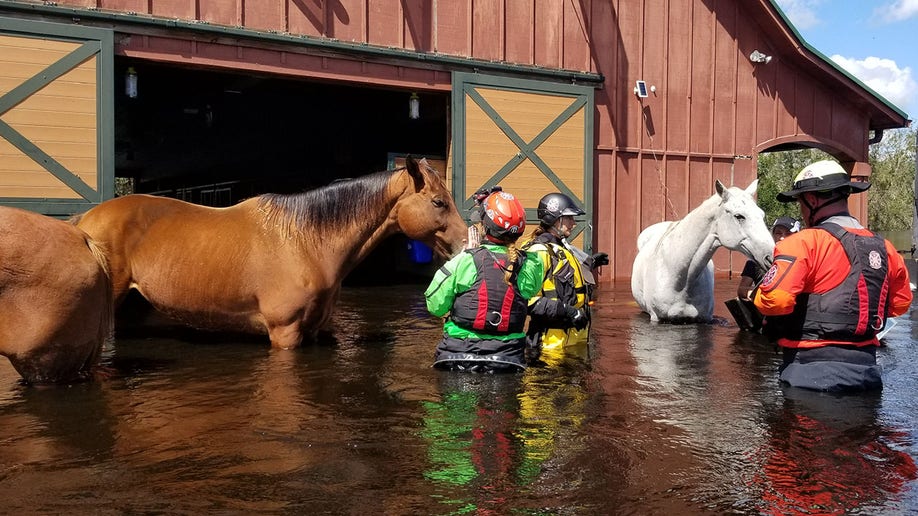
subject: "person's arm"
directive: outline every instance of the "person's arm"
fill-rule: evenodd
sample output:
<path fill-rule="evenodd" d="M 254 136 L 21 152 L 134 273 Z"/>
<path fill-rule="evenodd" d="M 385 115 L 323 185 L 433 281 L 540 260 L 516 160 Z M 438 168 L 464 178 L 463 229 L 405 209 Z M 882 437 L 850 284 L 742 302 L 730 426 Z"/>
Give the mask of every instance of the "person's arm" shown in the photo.
<path fill-rule="evenodd" d="M 737 288 L 737 295 L 740 299 L 747 300 L 751 300 L 751 295 L 753 292 L 753 278 L 746 276 L 741 276 L 740 282 Z"/>
<path fill-rule="evenodd" d="M 551 271 L 551 259 L 546 249 L 529 251 L 529 254 L 534 257 L 538 257 L 542 274 L 537 282 L 539 286 L 534 295 L 530 298 L 528 311 L 530 316 L 539 318 L 559 327 L 567 326 L 574 323 L 581 316 L 585 316 L 585 312 L 577 309 L 557 299 L 553 299 L 542 296 L 542 288 Z"/>
<path fill-rule="evenodd" d="M 533 298 L 541 292 L 544 276 L 545 278 L 544 265 L 538 253 L 534 252 L 527 252 L 517 278 L 517 284 L 520 294 L 528 300 Z"/>
<path fill-rule="evenodd" d="M 539 268 L 543 274 L 537 279 L 538 287 L 529 299 L 529 315 L 536 317 L 554 319 L 562 316 L 566 313 L 564 309 L 566 305 L 560 301 L 543 297 L 543 293 L 542 289 L 544 284 L 551 272 L 551 260 L 548 252 L 542 244 L 531 248 L 527 251 L 529 259 L 540 262 Z"/>
<path fill-rule="evenodd" d="M 802 292 L 809 272 L 810 261 L 807 257 L 807 248 L 802 237 L 784 239 L 776 245 L 774 262 L 770 270 L 766 273 L 754 295 L 753 301 L 759 312 L 766 316 L 788 315 L 793 312 L 797 295 Z"/>
<path fill-rule="evenodd" d="M 469 253 L 463 252 L 449 260 L 437 271 L 425 292 L 427 310 L 433 315 L 441 317 L 447 314 L 451 309 L 457 294 L 466 291 L 471 284 L 468 277 L 471 265 L 471 279 L 473 283 L 477 274 L 475 270 L 473 257 Z"/>
<path fill-rule="evenodd" d="M 911 304 L 913 296 L 911 289 L 909 276 L 904 260 L 892 244 L 887 239 L 886 244 L 888 257 L 889 271 L 888 273 L 890 293 L 889 306 L 889 315 L 894 318 L 907 312 Z"/>
<path fill-rule="evenodd" d="M 740 299 L 747 300 L 752 300 L 754 286 L 758 279 L 762 277 L 757 263 L 752 260 L 747 260 L 741 273 L 741 277 L 740 282 L 737 288 L 737 295 Z"/>

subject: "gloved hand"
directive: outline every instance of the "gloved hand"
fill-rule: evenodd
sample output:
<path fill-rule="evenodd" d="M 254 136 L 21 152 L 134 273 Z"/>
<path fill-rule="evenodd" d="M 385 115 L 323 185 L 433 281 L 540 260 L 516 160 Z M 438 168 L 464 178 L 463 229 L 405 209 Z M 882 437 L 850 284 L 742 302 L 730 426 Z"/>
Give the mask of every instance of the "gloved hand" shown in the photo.
<path fill-rule="evenodd" d="M 589 324 L 589 318 L 584 310 L 571 307 L 567 307 L 566 310 L 569 322 L 575 329 L 580 330 L 584 329 Z"/>
<path fill-rule="evenodd" d="M 493 185 L 495 186 L 480 189 L 476 191 L 473 197 L 476 205 L 480 205 L 491 193 L 502 191 L 502 187 L 498 185 Z"/>
<path fill-rule="evenodd" d="M 609 257 L 607 253 L 601 252 L 597 252 L 599 253 L 594 253 L 591 257 L 591 267 L 594 268 L 610 264 L 609 263 Z"/>
<path fill-rule="evenodd" d="M 502 191 L 502 187 L 498 185 L 480 189 L 473 194 L 474 203 L 470 210 L 469 218 L 471 223 L 474 224 L 481 222 L 483 217 L 483 209 L 482 205 L 485 199 L 492 193 Z"/>

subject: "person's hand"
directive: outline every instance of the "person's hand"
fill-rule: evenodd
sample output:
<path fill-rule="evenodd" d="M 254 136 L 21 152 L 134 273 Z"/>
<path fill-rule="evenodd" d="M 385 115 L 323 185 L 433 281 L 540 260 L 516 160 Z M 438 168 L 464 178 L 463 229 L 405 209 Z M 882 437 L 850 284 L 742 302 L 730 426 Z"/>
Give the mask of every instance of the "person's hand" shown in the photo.
<path fill-rule="evenodd" d="M 474 203 L 470 210 L 469 221 L 474 224 L 481 222 L 483 218 L 483 203 L 491 193 L 502 191 L 502 187 L 498 185 L 480 189 L 473 194 Z M 478 247 L 479 244 L 471 245 L 471 240 L 468 249 Z"/>
<path fill-rule="evenodd" d="M 480 246 L 481 242 L 481 237 L 477 227 L 473 225 L 473 226 L 468 227 L 467 236 L 467 242 L 466 249 L 474 249 Z"/>
<path fill-rule="evenodd" d="M 476 204 L 478 205 L 482 204 L 485 199 L 492 193 L 502 191 L 502 187 L 498 185 L 494 185 L 494 186 L 486 188 L 478 189 L 473 196 Z"/>
<path fill-rule="evenodd" d="M 586 313 L 584 309 L 578 309 L 571 307 L 567 307 L 567 313 L 570 323 L 575 329 L 580 330 L 584 329 L 589 323 L 589 318 Z"/>
<path fill-rule="evenodd" d="M 599 252 L 591 255 L 591 263 L 593 268 L 603 266 L 609 264 L 609 257 L 607 253 L 603 252 Z"/>

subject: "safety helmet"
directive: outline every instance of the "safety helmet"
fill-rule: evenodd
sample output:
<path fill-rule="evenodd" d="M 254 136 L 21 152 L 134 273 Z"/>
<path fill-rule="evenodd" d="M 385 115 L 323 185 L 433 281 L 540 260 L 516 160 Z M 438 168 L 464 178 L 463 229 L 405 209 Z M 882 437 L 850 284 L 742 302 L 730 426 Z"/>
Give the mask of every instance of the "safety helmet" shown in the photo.
<path fill-rule="evenodd" d="M 542 225 L 546 227 L 551 227 L 561 216 L 574 216 L 586 214 L 585 212 L 577 206 L 571 198 L 562 193 L 555 192 L 543 196 L 539 202 L 537 211 L 537 215 Z"/>
<path fill-rule="evenodd" d="M 838 190 L 846 195 L 852 193 L 859 193 L 866 190 L 872 185 L 868 182 L 852 182 L 846 171 L 836 162 L 831 160 L 823 160 L 811 164 L 802 169 L 796 176 L 791 190 L 783 192 L 777 194 L 777 200 L 781 202 L 794 202 L 802 192 L 826 192 Z"/>
<path fill-rule="evenodd" d="M 497 191 L 490 194 L 482 203 L 483 213 L 482 222 L 485 229 L 485 236 L 493 242 L 502 243 L 514 242 L 524 233 L 526 216 L 525 210 L 519 200 L 509 192 Z"/>

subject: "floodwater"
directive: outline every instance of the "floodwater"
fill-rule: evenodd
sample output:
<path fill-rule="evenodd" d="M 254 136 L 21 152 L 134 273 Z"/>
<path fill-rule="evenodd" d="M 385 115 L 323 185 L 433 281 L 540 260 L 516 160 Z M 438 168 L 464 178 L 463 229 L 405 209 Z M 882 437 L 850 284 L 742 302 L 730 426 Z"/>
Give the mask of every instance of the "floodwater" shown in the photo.
<path fill-rule="evenodd" d="M 346 288 L 337 315 L 336 341 L 305 346 L 295 351 L 271 351 L 266 340 L 205 339 L 140 331 L 122 334 L 102 359 L 107 378 L 91 383 L 49 388 L 24 387 L 5 359 L 0 364 L 0 497 L 5 513 L 30 514 L 796 514 L 897 514 L 918 512 L 916 472 L 918 408 L 914 313 L 902 317 L 879 353 L 887 385 L 881 395 L 840 397 L 782 390 L 775 377 L 780 357 L 762 337 L 738 331 L 721 301 L 731 297 L 736 282 L 718 279 L 718 325 L 655 325 L 634 306 L 627 283 L 602 286 L 596 309 L 593 343 L 585 353 L 516 375 L 478 375 L 434 371 L 430 366 L 441 323 L 425 311 L 421 285 Z"/>

